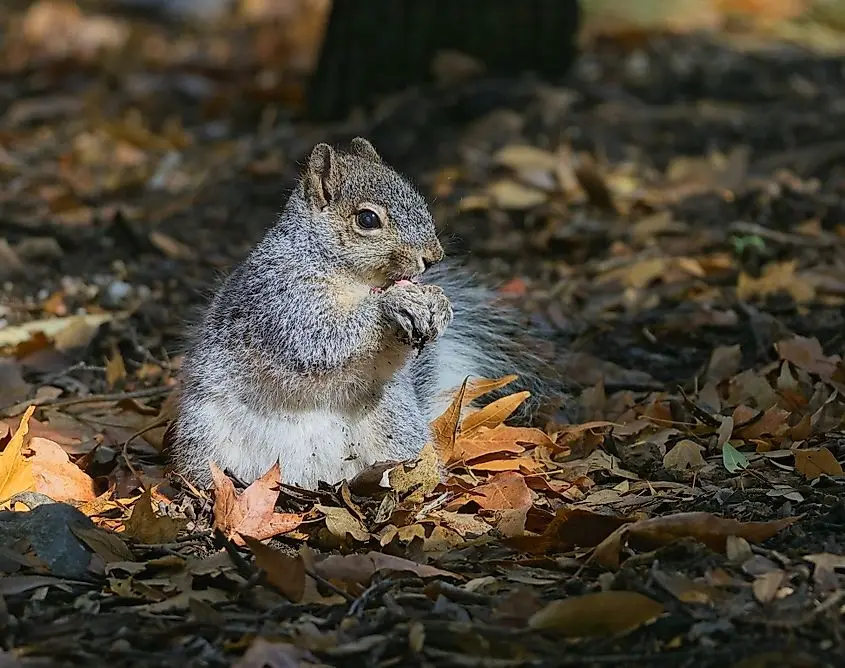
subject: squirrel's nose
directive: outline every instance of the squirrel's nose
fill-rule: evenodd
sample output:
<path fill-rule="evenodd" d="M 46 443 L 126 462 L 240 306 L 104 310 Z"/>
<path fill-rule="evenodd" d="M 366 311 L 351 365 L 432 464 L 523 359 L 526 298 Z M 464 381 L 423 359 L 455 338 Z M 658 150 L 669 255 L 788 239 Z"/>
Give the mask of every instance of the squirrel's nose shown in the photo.
<path fill-rule="evenodd" d="M 444 256 L 444 251 L 438 242 L 436 247 L 422 253 L 419 259 L 422 265 L 422 271 L 426 271 L 434 264 L 442 260 Z"/>

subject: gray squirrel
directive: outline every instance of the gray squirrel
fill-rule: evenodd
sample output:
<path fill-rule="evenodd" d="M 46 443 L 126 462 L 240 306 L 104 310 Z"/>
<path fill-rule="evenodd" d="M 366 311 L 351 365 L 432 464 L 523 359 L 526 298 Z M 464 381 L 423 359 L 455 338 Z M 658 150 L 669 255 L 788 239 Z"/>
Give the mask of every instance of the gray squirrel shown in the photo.
<path fill-rule="evenodd" d="M 350 478 L 374 463 L 410 459 L 431 439 L 429 422 L 444 410 L 466 377 L 497 378 L 514 372 L 520 376 L 516 389 L 530 389 L 536 398 L 549 390 L 542 359 L 519 341 L 521 328 L 513 312 L 494 303 L 496 295 L 456 265 L 446 262 L 426 200 L 405 178 L 384 163 L 370 141 L 357 136 L 345 153 L 321 142 L 311 150 L 301 176 L 277 222 L 220 286 L 195 332 L 182 362 L 180 392 L 170 455 L 177 470 L 196 486 L 208 486 L 211 480 L 210 460 L 248 484 L 280 461 L 283 482 L 309 488 Z"/>

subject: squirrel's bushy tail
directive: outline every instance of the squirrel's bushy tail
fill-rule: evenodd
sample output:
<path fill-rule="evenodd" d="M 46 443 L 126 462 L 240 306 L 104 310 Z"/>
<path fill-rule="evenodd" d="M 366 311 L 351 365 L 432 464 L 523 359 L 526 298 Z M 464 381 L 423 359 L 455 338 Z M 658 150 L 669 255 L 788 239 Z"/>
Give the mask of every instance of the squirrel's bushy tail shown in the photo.
<path fill-rule="evenodd" d="M 454 396 L 454 392 L 467 376 L 495 379 L 512 374 L 518 375 L 518 379 L 503 389 L 485 396 L 481 401 L 485 403 L 512 392 L 527 390 L 532 394 L 514 417 L 520 422 L 531 422 L 542 407 L 562 403 L 565 395 L 566 383 L 542 349 L 538 334 L 530 329 L 519 311 L 505 304 L 497 294 L 474 278 L 473 274 L 449 260 L 434 266 L 424 274 L 422 281 L 440 286 L 451 300 L 455 317 L 441 338 L 418 358 L 415 370 L 415 381 L 420 398 L 435 397 L 430 406 L 430 417 L 435 417 L 443 411 Z"/>

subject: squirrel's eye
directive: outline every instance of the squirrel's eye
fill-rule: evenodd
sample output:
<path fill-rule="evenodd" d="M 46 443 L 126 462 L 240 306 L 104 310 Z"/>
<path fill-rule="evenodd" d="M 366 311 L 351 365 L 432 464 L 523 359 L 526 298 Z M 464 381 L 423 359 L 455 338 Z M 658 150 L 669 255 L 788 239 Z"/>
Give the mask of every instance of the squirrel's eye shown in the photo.
<path fill-rule="evenodd" d="M 356 222 L 359 228 L 366 230 L 373 230 L 378 229 L 382 226 L 382 222 L 378 214 L 369 209 L 362 209 L 357 213 Z"/>

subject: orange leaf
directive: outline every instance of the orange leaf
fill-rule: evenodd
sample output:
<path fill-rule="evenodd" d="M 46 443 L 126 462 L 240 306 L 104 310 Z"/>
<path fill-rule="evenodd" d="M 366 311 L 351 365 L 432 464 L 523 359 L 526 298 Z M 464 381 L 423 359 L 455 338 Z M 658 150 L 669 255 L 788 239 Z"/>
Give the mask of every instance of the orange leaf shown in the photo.
<path fill-rule="evenodd" d="M 74 501 L 91 502 L 97 497 L 93 479 L 72 462 L 63 448 L 57 443 L 48 439 L 35 436 L 30 439 L 29 447 L 33 454 L 30 458 L 32 473 L 35 479 L 35 490 L 48 496 L 56 501 Z"/>
<path fill-rule="evenodd" d="M 507 427 L 501 425 L 493 429 L 481 428 L 472 434 L 471 439 L 460 435 L 455 443 L 455 447 L 453 455 L 453 461 L 463 461 L 468 462 L 488 455 L 500 453 L 511 453 L 518 454 L 524 452 L 525 448 L 517 444 L 512 435 L 507 432 Z"/>
<path fill-rule="evenodd" d="M 531 492 L 527 485 L 523 476 L 513 472 L 503 472 L 492 477 L 488 482 L 477 487 L 466 494 L 464 502 L 473 501 L 485 510 L 529 509 L 533 502 Z"/>
<path fill-rule="evenodd" d="M 431 429 L 435 447 L 442 462 L 447 463 L 452 459 L 462 410 L 467 383 L 466 378 L 448 409 L 431 423 Z"/>
<path fill-rule="evenodd" d="M 214 485 L 214 528 L 218 528 L 238 545 L 245 545 L 241 533 L 259 540 L 289 532 L 299 526 L 303 516 L 298 514 L 278 513 L 274 511 L 281 475 L 280 468 L 278 463 L 238 495 L 231 480 L 214 463 L 210 462 Z"/>
<path fill-rule="evenodd" d="M 24 440 L 29 430 L 29 421 L 36 407 L 34 405 L 27 408 L 16 431 L 0 456 L 0 501 L 4 501 L 17 494 L 34 489 L 35 485 L 31 462 L 22 456 Z"/>
<path fill-rule="evenodd" d="M 493 428 L 504 422 L 531 394 L 527 391 L 523 391 L 503 397 L 489 404 L 478 411 L 467 416 L 463 421 L 461 427 L 462 433 L 468 437 L 473 431 L 484 427 Z"/>
<path fill-rule="evenodd" d="M 500 459 L 482 460 L 476 461 L 469 465 L 470 468 L 476 471 L 498 472 L 509 471 L 520 471 L 524 473 L 532 473 L 538 471 L 541 467 L 535 460 L 529 457 L 518 457 L 509 459 Z"/>
<path fill-rule="evenodd" d="M 516 380 L 518 376 L 514 374 L 497 379 L 492 379 L 478 378 L 471 381 L 467 384 L 466 392 L 464 398 L 465 403 L 469 403 L 477 399 L 486 394 L 488 394 L 504 387 Z"/>

